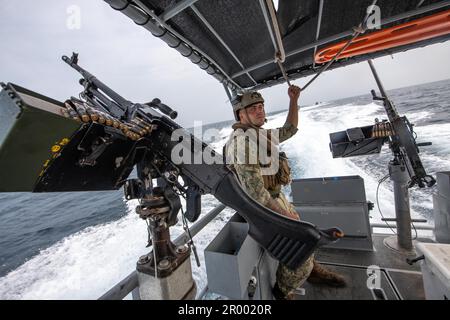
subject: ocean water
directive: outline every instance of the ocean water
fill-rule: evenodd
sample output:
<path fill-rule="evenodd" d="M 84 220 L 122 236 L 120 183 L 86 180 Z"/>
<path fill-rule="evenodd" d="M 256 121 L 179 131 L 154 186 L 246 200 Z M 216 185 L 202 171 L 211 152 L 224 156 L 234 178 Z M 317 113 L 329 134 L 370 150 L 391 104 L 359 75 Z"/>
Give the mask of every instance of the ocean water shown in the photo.
<path fill-rule="evenodd" d="M 96 299 L 135 269 L 138 256 L 148 253 L 146 224 L 135 214 L 136 200 L 125 202 L 122 190 L 110 192 L 36 194 L 24 193 L 0 193 L 0 299 Z M 333 159 L 329 150 L 329 133 L 344 130 L 348 128 L 373 124 L 375 118 L 386 119 L 383 106 L 373 102 L 369 95 L 322 103 L 317 105 L 301 107 L 299 132 L 281 146 L 287 152 L 293 171 L 294 178 L 303 178 L 357 175 L 364 177 L 367 199 L 376 203 L 375 194 L 379 179 L 386 175 L 388 162 L 392 158 L 389 148 L 384 146 L 381 154 L 343 159 Z M 450 79 L 422 85 L 388 91 L 400 114 L 405 114 L 415 126 L 419 142 L 433 142 L 432 146 L 421 148 L 422 161 L 429 174 L 450 170 Z M 193 261 L 192 266 L 199 290 L 206 284 L 203 250 L 219 231 L 233 212 L 226 209 L 194 238 L 202 262 L 199 269 Z M 424 218 L 433 223 L 433 215 L 431 194 L 435 191 L 435 187 L 427 189 L 410 189 L 412 216 Z M 380 186 L 379 198 L 381 210 L 386 217 L 395 216 L 392 189 L 389 180 Z M 220 139 L 211 144 L 219 152 L 231 131 L 231 120 L 205 126 L 204 130 L 210 128 L 219 130 Z M 269 114 L 267 128 L 282 126 L 285 120 L 286 111 Z M 202 203 L 204 213 L 219 203 L 211 196 L 205 196 Z M 380 222 L 381 217 L 376 209 L 371 212 L 371 222 Z M 174 238 L 183 231 L 181 225 L 170 228 Z"/>

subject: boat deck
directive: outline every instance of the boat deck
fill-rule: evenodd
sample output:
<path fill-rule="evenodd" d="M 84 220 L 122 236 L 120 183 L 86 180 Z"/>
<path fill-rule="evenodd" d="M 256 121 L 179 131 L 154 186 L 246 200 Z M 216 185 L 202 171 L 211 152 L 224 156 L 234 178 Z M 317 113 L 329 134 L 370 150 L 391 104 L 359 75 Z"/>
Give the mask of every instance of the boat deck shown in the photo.
<path fill-rule="evenodd" d="M 303 286 L 305 294 L 295 296 L 299 300 L 328 300 L 333 299 L 338 300 L 342 299 L 361 300 L 383 299 L 396 300 L 406 299 L 409 300 L 420 300 L 425 299 L 425 296 L 419 262 L 412 265 L 406 264 L 406 257 L 399 254 L 385 246 L 383 241 L 388 235 L 373 234 L 373 243 L 375 250 L 372 252 L 341 249 L 320 249 L 316 254 L 316 260 L 331 269 L 341 274 L 346 277 L 348 284 L 345 288 L 330 288 L 329 286 L 313 285 L 307 282 Z M 381 290 L 372 290 L 368 288 L 368 284 L 374 283 L 374 277 L 368 268 L 370 266 L 378 266 L 381 280 L 380 285 Z M 420 241 L 427 242 L 431 240 L 420 239 Z"/>

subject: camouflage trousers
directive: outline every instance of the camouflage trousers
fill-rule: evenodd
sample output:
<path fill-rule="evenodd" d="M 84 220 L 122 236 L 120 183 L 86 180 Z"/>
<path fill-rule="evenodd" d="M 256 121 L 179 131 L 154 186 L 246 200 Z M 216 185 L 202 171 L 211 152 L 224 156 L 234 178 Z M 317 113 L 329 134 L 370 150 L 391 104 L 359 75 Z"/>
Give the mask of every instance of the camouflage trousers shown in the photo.
<path fill-rule="evenodd" d="M 311 255 L 302 265 L 295 270 L 293 270 L 284 265 L 280 263 L 277 270 L 276 275 L 276 279 L 278 286 L 284 295 L 287 296 L 294 290 L 302 285 L 306 280 L 309 276 L 313 268 L 314 262 L 314 255 Z M 281 192 L 280 195 L 275 199 L 278 203 L 283 209 L 288 210 L 292 212 L 296 212 L 294 206 L 288 202 L 288 201 Z"/>

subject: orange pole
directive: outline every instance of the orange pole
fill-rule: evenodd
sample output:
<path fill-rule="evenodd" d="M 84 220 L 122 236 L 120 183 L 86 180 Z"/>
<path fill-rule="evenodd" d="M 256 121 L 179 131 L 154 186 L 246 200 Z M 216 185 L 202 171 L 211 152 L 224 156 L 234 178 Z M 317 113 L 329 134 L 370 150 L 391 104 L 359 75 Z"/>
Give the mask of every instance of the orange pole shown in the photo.
<path fill-rule="evenodd" d="M 373 33 L 356 38 L 350 46 L 339 55 L 338 59 L 346 58 L 374 52 L 413 43 L 432 38 L 448 34 L 450 33 L 450 9 L 443 12 L 382 30 L 373 32 Z M 344 41 L 322 49 L 315 54 L 315 63 L 325 63 L 333 59 L 339 50 L 346 45 L 348 41 Z"/>

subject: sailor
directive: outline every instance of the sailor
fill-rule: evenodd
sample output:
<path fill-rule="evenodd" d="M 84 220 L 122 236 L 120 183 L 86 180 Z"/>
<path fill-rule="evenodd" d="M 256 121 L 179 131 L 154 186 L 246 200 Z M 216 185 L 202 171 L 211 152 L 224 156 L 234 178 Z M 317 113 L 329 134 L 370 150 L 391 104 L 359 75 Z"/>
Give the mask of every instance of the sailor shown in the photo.
<path fill-rule="evenodd" d="M 247 92 L 237 98 L 233 105 L 233 111 L 237 122 L 232 126 L 234 130 L 225 147 L 225 153 L 230 166 L 236 173 L 244 190 L 253 198 L 260 203 L 278 213 L 291 219 L 300 220 L 299 214 L 281 191 L 281 187 L 291 182 L 290 170 L 285 153 L 278 153 L 278 144 L 288 139 L 296 134 L 298 122 L 298 101 L 300 94 L 300 88 L 292 84 L 287 91 L 290 99 L 289 110 L 286 121 L 283 127 L 270 130 L 262 128 L 266 120 L 263 97 L 258 91 Z M 313 254 L 297 270 L 293 270 L 280 263 L 276 273 L 276 282 L 273 292 L 275 299 L 292 299 L 296 289 L 302 285 L 306 279 L 312 283 L 322 283 L 337 287 L 345 286 L 345 279 L 341 276 L 324 268 L 314 260 Z M 270 159 L 263 164 L 261 160 L 263 153 L 261 147 L 264 143 L 267 150 L 265 157 Z"/>

